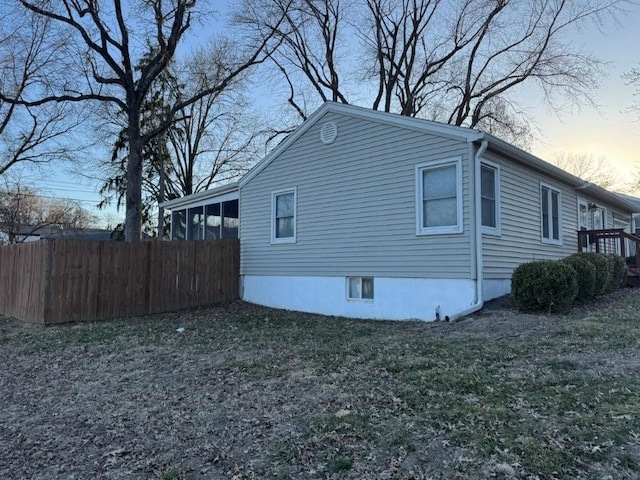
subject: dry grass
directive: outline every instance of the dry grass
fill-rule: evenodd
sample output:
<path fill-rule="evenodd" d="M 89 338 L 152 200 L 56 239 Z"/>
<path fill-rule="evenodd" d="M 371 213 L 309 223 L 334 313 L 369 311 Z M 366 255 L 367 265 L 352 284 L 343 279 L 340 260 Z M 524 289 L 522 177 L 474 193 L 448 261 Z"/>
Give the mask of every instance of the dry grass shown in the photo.
<path fill-rule="evenodd" d="M 0 478 L 108 478 L 212 479 L 233 478 L 461 478 L 601 478 L 630 479 L 640 477 L 640 290 L 623 290 L 568 316 L 532 316 L 495 306 L 461 322 L 432 324 L 356 321 L 278 311 L 237 303 L 216 308 L 110 322 L 43 328 L 0 317 L 0 354 L 5 361 L 0 377 Z"/>

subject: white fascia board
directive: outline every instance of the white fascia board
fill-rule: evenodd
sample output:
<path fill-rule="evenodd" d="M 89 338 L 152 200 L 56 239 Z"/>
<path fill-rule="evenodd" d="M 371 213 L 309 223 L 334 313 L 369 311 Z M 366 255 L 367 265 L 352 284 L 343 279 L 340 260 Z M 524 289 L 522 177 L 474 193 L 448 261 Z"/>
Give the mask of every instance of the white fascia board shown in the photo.
<path fill-rule="evenodd" d="M 210 203 L 206 201 L 218 197 L 227 196 L 221 200 L 237 199 L 239 194 L 239 187 L 238 183 L 232 183 L 208 190 L 185 196 L 161 203 L 159 206 L 169 210 L 193 206 L 197 206 L 197 204 L 201 204 Z"/>
<path fill-rule="evenodd" d="M 484 137 L 489 141 L 490 148 L 504 154 L 525 166 L 546 174 L 557 180 L 568 184 L 578 190 L 584 192 L 610 204 L 615 207 L 622 209 L 628 212 L 633 212 L 638 209 L 633 203 L 619 196 L 619 195 L 580 178 L 525 151 L 489 134 L 484 133 Z"/>
<path fill-rule="evenodd" d="M 419 118 L 405 116 L 397 114 L 373 110 L 361 107 L 332 102 L 327 102 L 329 111 L 342 114 L 349 116 L 361 118 L 375 122 L 418 131 L 465 141 L 477 141 L 482 134 L 482 131 Z"/>
<path fill-rule="evenodd" d="M 292 133 L 287 137 L 246 174 L 239 182 L 241 188 L 255 177 L 286 149 L 314 125 L 327 113 L 334 113 L 398 127 L 469 142 L 481 139 L 483 135 L 480 131 L 464 127 L 460 127 L 432 121 L 373 110 L 357 106 L 328 101 L 320 107 Z"/>

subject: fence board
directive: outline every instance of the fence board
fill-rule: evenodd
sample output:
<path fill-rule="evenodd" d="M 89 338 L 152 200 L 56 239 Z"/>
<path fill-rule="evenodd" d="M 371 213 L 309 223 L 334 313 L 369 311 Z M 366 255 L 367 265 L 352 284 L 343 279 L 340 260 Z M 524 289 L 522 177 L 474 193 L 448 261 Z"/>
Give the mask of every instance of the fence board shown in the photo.
<path fill-rule="evenodd" d="M 73 240 L 47 240 L 0 248 L 0 314 L 11 316 L 27 321 L 47 324 L 97 320 L 162 312 L 207 305 L 237 299 L 239 294 L 239 240 L 173 242 L 145 242 L 132 244 Z"/>

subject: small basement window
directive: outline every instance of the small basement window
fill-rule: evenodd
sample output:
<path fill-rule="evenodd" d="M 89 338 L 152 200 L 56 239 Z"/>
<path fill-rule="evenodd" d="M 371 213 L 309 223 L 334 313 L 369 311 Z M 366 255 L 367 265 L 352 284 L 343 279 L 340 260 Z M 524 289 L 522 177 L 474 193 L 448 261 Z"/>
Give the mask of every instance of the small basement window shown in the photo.
<path fill-rule="evenodd" d="M 353 300 L 373 300 L 374 296 L 374 282 L 372 277 L 348 277 L 347 281 L 348 299 Z"/>

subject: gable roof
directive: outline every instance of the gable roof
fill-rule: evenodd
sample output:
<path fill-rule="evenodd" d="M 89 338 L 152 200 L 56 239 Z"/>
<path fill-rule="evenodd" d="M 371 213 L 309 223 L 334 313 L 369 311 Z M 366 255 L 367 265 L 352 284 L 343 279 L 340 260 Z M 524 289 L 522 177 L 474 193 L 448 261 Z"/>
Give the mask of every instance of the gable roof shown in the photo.
<path fill-rule="evenodd" d="M 354 118 L 358 118 L 388 125 L 460 140 L 466 142 L 474 142 L 487 141 L 489 149 L 496 151 L 527 167 L 541 172 L 570 185 L 627 212 L 638 212 L 638 205 L 628 199 L 582 179 L 574 175 L 492 135 L 477 129 L 446 124 L 444 123 L 379 111 L 347 104 L 327 101 L 248 172 L 238 182 L 240 189 L 249 182 L 263 170 L 286 149 L 318 122 L 326 113 L 334 113 Z"/>
<path fill-rule="evenodd" d="M 483 135 L 481 131 L 464 127 L 460 127 L 439 122 L 432 121 L 390 113 L 373 110 L 357 106 L 327 101 L 310 116 L 293 132 L 280 143 L 244 176 L 239 183 L 241 188 L 263 170 L 277 157 L 300 137 L 312 127 L 327 113 L 335 113 L 354 118 L 358 118 L 388 125 L 452 138 L 467 142 L 476 140 Z"/>

